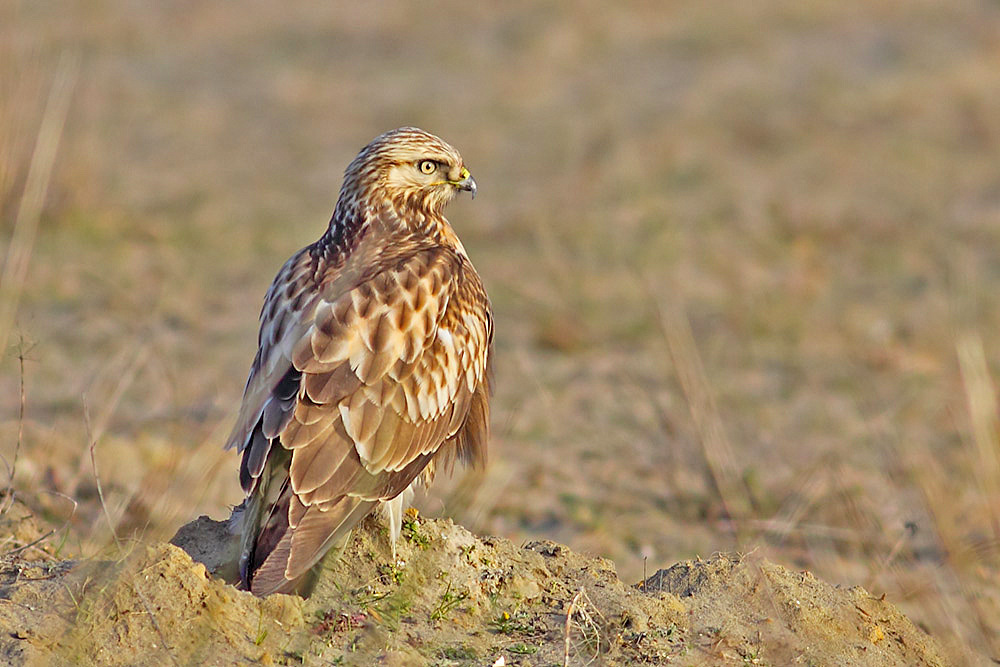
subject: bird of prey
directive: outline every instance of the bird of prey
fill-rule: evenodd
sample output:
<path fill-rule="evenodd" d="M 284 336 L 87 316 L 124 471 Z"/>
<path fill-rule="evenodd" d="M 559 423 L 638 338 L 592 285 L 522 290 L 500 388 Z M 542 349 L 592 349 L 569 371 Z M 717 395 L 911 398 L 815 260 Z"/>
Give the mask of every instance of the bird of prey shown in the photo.
<path fill-rule="evenodd" d="M 482 282 L 441 209 L 461 191 L 476 193 L 476 183 L 456 150 L 437 136 L 406 126 L 374 138 L 347 167 L 336 208 L 325 234 L 285 262 L 267 293 L 261 313 L 258 345 L 238 416 L 227 445 L 242 453 L 239 477 L 247 498 L 234 512 L 233 525 L 241 534 L 240 585 L 258 595 L 294 591 L 330 548 L 345 543 L 353 526 L 381 504 L 388 521 L 394 559 L 404 506 L 417 483 L 429 484 L 438 468 L 450 469 L 456 459 L 475 466 L 485 463 L 488 428 L 493 324 L 490 304 Z"/>

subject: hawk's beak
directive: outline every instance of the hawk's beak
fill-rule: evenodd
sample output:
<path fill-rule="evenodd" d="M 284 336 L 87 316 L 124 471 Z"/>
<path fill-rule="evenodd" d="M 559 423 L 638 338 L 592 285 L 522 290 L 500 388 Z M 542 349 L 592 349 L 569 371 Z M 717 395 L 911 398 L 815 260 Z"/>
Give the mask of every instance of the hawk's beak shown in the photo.
<path fill-rule="evenodd" d="M 477 185 L 475 180 L 471 175 L 467 168 L 463 167 L 460 173 L 462 180 L 451 182 L 460 190 L 469 191 L 474 199 L 477 191 Z"/>

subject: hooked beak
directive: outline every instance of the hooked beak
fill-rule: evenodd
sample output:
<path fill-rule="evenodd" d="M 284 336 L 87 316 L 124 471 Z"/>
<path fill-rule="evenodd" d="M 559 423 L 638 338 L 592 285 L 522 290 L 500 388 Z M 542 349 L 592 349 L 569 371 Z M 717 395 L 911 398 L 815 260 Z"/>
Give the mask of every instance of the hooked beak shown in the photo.
<path fill-rule="evenodd" d="M 460 190 L 469 191 L 474 200 L 477 190 L 477 185 L 475 180 L 471 175 L 467 168 L 463 167 L 460 173 L 462 180 L 450 182 Z"/>

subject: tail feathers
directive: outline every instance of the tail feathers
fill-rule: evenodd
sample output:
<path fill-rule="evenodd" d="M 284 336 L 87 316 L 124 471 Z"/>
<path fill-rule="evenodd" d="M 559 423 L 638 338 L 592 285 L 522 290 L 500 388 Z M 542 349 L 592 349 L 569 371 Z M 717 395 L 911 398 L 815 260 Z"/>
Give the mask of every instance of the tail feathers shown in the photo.
<path fill-rule="evenodd" d="M 277 592 L 293 592 L 298 588 L 300 581 L 323 557 L 330 548 L 340 541 L 346 540 L 355 524 L 371 511 L 374 502 L 347 496 L 325 512 L 316 506 L 308 507 L 296 525 L 289 527 L 286 521 L 284 533 L 269 551 L 255 549 L 253 561 L 261 563 L 250 574 L 250 589 L 255 595 L 262 596 Z"/>
<path fill-rule="evenodd" d="M 283 576 L 284 566 L 290 556 L 292 532 L 287 530 L 272 551 L 267 555 L 260 567 L 250 573 L 250 580 L 249 591 L 258 596 L 262 596 L 277 592 L 286 593 L 294 592 L 296 581 L 288 579 Z"/>
<path fill-rule="evenodd" d="M 287 531 L 289 516 L 288 510 L 292 494 L 287 472 L 278 467 L 265 477 L 260 485 L 245 499 L 240 517 L 242 537 L 239 564 L 239 570 L 242 588 L 249 591 L 252 574 L 259 566 L 264 557 L 275 549 Z"/>

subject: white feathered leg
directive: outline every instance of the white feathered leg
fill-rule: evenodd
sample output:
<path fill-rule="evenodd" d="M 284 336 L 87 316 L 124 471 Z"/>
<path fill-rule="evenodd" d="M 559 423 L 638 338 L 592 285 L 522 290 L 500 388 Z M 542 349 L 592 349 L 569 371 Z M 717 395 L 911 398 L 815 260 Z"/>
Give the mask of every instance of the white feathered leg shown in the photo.
<path fill-rule="evenodd" d="M 396 547 L 396 543 L 401 532 L 402 519 L 403 513 L 408 507 L 414 496 L 414 491 L 412 484 L 394 498 L 382 503 L 384 518 L 388 525 L 393 566 L 397 561 Z"/>

